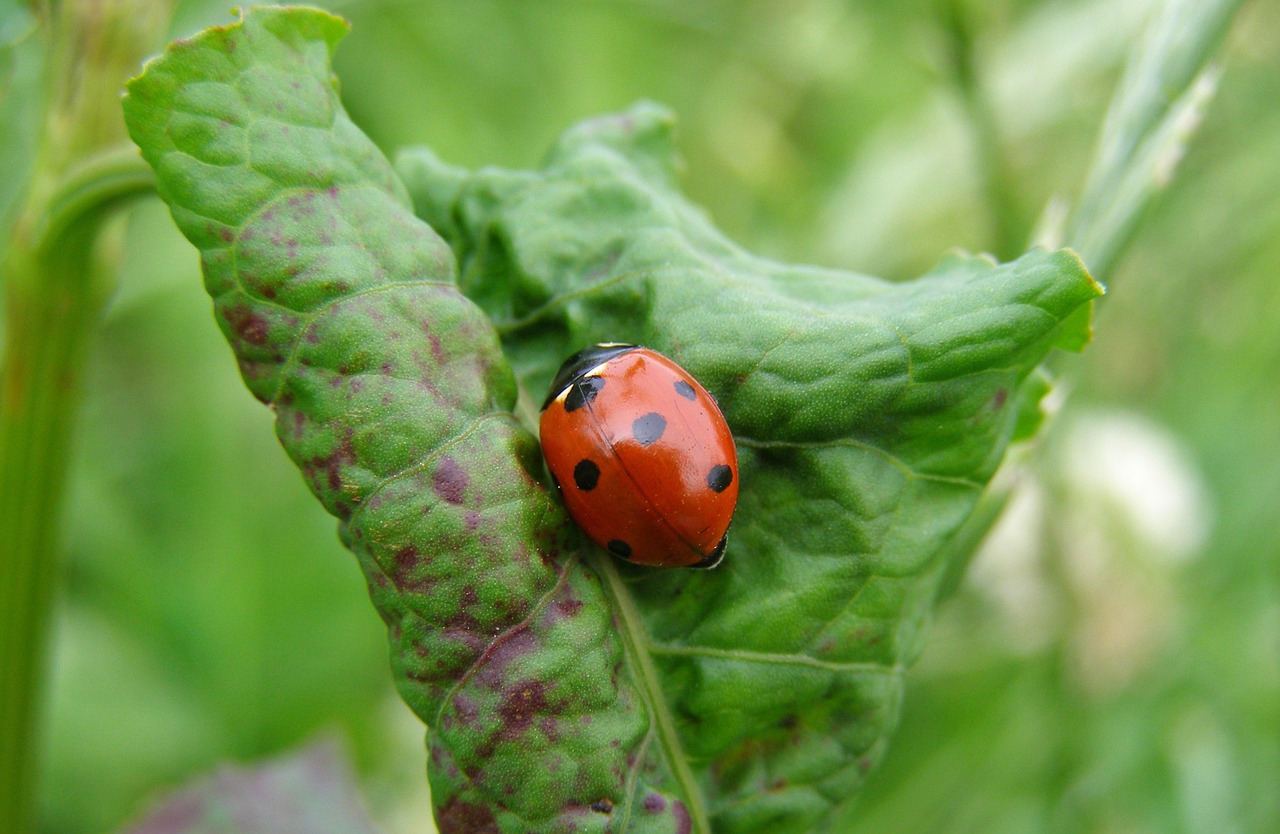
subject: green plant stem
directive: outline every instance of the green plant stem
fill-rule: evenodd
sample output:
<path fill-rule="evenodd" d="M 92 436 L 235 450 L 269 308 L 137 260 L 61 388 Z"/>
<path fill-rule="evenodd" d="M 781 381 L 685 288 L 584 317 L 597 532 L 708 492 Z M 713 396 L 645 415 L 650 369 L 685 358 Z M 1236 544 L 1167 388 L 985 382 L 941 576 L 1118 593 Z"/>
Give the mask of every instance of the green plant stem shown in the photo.
<path fill-rule="evenodd" d="M 1015 178 L 1001 144 L 997 120 L 990 104 L 979 83 L 974 57 L 975 47 L 972 26 L 962 0 L 951 0 L 943 8 L 942 13 L 951 71 L 974 136 L 978 168 L 986 201 L 992 218 L 992 252 L 1003 260 L 1014 258 L 1023 251 L 1026 234 L 1025 222 L 1019 209 L 1015 186 Z"/>
<path fill-rule="evenodd" d="M 8 301 L 8 323 L 0 402 L 0 505 L 6 509 L 0 521 L 0 541 L 5 555 L 0 561 L 0 599 L 3 603 L 0 624 L 0 668 L 6 670 L 0 685 L 0 831 L 22 832 L 34 829 L 35 766 L 45 649 L 57 574 L 56 537 L 67 467 L 72 426 L 78 403 L 85 353 L 100 306 L 85 303 L 80 288 L 59 283 L 33 292 L 19 270 L 52 266 L 86 272 L 98 272 L 120 236 L 117 227 L 86 251 L 91 241 L 68 239 L 50 263 L 9 264 L 8 275 L 13 281 Z M 75 237 L 96 235 L 97 228 L 83 230 Z"/>
<path fill-rule="evenodd" d="M 111 291 L 123 237 L 120 202 L 151 189 L 151 175 L 125 137 L 118 101 L 123 82 L 162 35 L 168 19 L 168 4 L 137 0 L 87 0 L 37 8 L 46 47 L 46 103 L 37 156 L 0 273 L 7 296 L 4 352 L 0 362 L 0 832 L 26 834 L 36 830 L 41 716 L 48 636 L 59 571 L 57 537 L 84 366 L 95 325 Z"/>
<path fill-rule="evenodd" d="M 1210 64 L 1243 0 L 1168 0 L 1156 9 L 1141 42 L 1135 48 L 1108 110 L 1084 188 L 1067 225 L 1064 243 L 1078 250 L 1095 275 L 1106 276 L 1123 251 L 1150 202 L 1172 179 L 1173 172 L 1215 91 L 1217 74 Z"/>

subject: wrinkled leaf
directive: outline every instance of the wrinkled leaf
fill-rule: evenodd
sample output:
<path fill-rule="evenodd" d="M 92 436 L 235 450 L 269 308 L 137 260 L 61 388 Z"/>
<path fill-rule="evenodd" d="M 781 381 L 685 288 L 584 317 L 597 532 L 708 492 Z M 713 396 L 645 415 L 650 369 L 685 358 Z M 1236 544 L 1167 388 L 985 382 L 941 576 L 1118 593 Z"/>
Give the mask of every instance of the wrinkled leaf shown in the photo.
<path fill-rule="evenodd" d="M 354 778 L 336 742 L 319 742 L 282 758 L 252 766 L 240 767 L 224 766 L 212 775 L 203 777 L 161 799 L 138 823 L 126 827 L 121 834 L 374 834 L 378 833 L 360 799 Z"/>
<path fill-rule="evenodd" d="M 342 112 L 328 59 L 345 25 L 316 10 L 255 9 L 241 22 L 174 45 L 130 85 L 125 116 L 181 229 L 201 251 L 207 289 L 249 389 L 277 412 L 277 434 L 359 560 L 388 629 L 399 691 L 428 726 L 431 783 L 440 831 L 788 832 L 833 828 L 883 749 L 901 697 L 901 669 L 916 655 L 949 540 L 961 529 L 1014 433 L 1023 433 L 1043 383 L 1033 371 L 1052 347 L 1079 348 L 1088 338 L 1088 302 L 1101 291 L 1071 253 L 1036 251 L 1008 265 L 954 254 L 921 280 L 900 286 L 849 273 L 768 263 L 728 241 L 676 191 L 669 115 L 650 104 L 570 130 L 538 172 L 458 171 L 421 150 L 404 155 L 397 173 Z M 740 444 L 742 494 L 725 565 L 711 572 L 635 570 L 585 546 L 545 483 L 529 411 L 516 400 L 537 401 L 562 358 L 590 341 L 632 340 L 669 353 L 718 397 Z"/>
<path fill-rule="evenodd" d="M 1046 386 L 1035 366 L 1052 347 L 1081 348 L 1088 338 L 1088 301 L 1100 291 L 1072 254 L 1036 251 L 1007 266 L 956 254 L 915 283 L 899 285 L 837 271 L 778 265 L 753 256 L 726 239 L 676 191 L 670 115 L 643 104 L 627 113 L 587 123 L 566 135 L 539 172 L 460 172 L 421 150 L 403 154 L 398 167 L 422 214 L 443 230 L 461 260 L 461 285 L 494 319 L 527 386 L 539 393 L 565 353 L 596 340 L 648 344 L 673 356 L 716 394 L 740 445 L 743 492 L 725 567 L 712 573 L 625 571 L 612 591 L 622 610 L 636 612 L 634 647 L 657 679 L 682 756 L 705 773 L 702 784 L 719 831 L 798 831 L 835 818 L 879 755 L 898 706 L 901 669 L 918 653 L 923 623 L 943 573 L 944 546 L 961 530 L 1011 438 L 1028 434 Z"/>

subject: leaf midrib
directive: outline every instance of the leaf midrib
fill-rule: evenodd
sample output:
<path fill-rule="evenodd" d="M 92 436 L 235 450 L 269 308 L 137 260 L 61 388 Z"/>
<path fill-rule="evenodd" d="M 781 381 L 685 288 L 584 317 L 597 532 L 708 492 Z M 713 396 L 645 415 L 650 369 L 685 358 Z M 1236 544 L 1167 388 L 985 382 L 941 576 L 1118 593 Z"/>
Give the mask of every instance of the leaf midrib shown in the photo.
<path fill-rule="evenodd" d="M 604 578 L 607 591 L 614 604 L 631 671 L 640 688 L 657 732 L 658 739 L 676 782 L 687 804 L 691 819 L 693 834 L 712 834 L 705 800 L 685 754 L 660 680 L 649 653 L 650 637 L 633 599 L 611 558 L 596 559 L 593 564 Z"/>
<path fill-rule="evenodd" d="M 853 674 L 890 676 L 903 674 L 902 665 L 871 662 L 849 662 L 825 661 L 802 652 L 790 653 L 779 653 L 757 652 L 709 646 L 673 644 L 649 643 L 650 654 L 696 657 L 745 663 L 770 665 L 801 666 L 844 674 Z"/>

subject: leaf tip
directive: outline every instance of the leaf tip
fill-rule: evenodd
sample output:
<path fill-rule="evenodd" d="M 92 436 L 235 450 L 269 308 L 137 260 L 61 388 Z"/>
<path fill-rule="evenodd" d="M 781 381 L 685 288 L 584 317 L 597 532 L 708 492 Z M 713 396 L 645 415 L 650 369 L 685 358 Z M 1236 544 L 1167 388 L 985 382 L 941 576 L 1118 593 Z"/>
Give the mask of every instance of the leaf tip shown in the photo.
<path fill-rule="evenodd" d="M 139 74 L 125 82 L 121 105 L 129 135 L 152 163 L 168 142 L 166 135 L 174 98 L 186 81 L 224 80 L 256 62 L 295 61 L 318 63 L 323 58 L 307 54 L 311 44 L 321 42 L 331 58 L 337 45 L 350 30 L 350 24 L 346 19 L 317 8 L 298 6 L 235 8 L 230 11 L 238 18 L 229 24 L 211 26 L 193 35 L 173 39 L 162 52 L 145 61 Z"/>
<path fill-rule="evenodd" d="M 260 29 L 286 41 L 294 35 L 319 35 L 327 44 L 331 54 L 338 43 L 352 28 L 347 19 L 318 8 L 303 6 L 253 7 L 246 10 L 236 5 L 229 12 L 237 19 L 230 23 L 208 27 L 193 35 L 176 38 L 168 43 L 162 53 L 148 58 L 138 75 L 126 81 L 126 95 L 138 86 L 156 66 L 172 60 L 177 56 L 202 48 L 209 48 L 230 55 L 236 51 L 238 44 L 236 37 L 243 32 L 253 34 Z"/>
<path fill-rule="evenodd" d="M 1055 346 L 1060 349 L 1080 353 L 1092 342 L 1094 337 L 1093 314 L 1095 300 L 1106 294 L 1106 287 L 1094 277 L 1080 255 L 1070 247 L 1054 250 L 1045 250 L 1049 256 L 1061 262 L 1068 268 L 1070 273 L 1080 279 L 1078 283 L 1080 299 L 1079 306 L 1064 319 L 1061 326 L 1060 336 Z"/>
<path fill-rule="evenodd" d="M 1106 286 L 1093 275 L 1079 253 L 1069 247 L 1054 250 L 1053 254 L 1069 259 L 1084 278 L 1088 287 L 1094 298 L 1101 297 L 1107 293 Z M 1048 247 L 1036 247 L 1046 249 Z"/>

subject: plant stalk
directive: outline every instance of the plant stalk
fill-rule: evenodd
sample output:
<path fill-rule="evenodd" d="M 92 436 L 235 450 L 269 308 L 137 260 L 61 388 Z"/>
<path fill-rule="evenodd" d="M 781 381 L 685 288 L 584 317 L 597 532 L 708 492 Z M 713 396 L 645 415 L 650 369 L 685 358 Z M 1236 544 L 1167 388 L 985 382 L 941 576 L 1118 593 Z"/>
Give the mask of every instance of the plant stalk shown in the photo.
<path fill-rule="evenodd" d="M 44 117 L 31 176 L 0 272 L 0 282 L 6 294 L 4 354 L 0 359 L 0 832 L 26 834 L 37 831 L 42 713 L 50 626 L 60 570 L 58 532 L 86 359 L 96 324 L 111 292 L 123 238 L 122 200 L 150 190 L 150 175 L 126 138 L 119 106 L 119 89 L 165 32 L 169 4 L 140 0 L 88 0 L 36 6 L 46 56 Z"/>
<path fill-rule="evenodd" d="M 86 350 L 100 305 L 87 303 L 75 287 L 58 284 L 34 290 L 21 271 L 49 266 L 10 258 L 6 276 L 12 281 L 7 305 L 8 319 L 0 398 L 0 505 L 6 509 L 0 519 L 0 666 L 5 672 L 0 681 L 0 831 L 15 832 L 33 831 L 38 735 L 50 619 L 58 573 L 57 540 L 73 424 L 78 405 Z M 98 272 L 90 260 L 104 261 L 104 252 L 120 239 L 119 224 L 100 240 L 105 246 L 88 241 L 67 241 L 69 248 L 56 259 L 64 268 Z M 93 249 L 87 259 L 73 249 L 87 243 Z"/>
<path fill-rule="evenodd" d="M 993 253 L 1002 260 L 1012 259 L 1024 251 L 1025 222 L 1018 200 L 1014 175 L 1001 142 L 998 120 L 978 77 L 975 38 L 970 13 L 964 6 L 964 0 L 950 0 L 941 11 L 952 77 L 971 128 L 976 149 L 976 159 L 986 203 L 991 217 L 991 246 Z"/>

